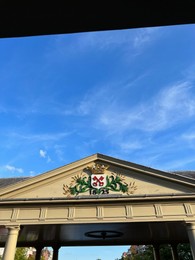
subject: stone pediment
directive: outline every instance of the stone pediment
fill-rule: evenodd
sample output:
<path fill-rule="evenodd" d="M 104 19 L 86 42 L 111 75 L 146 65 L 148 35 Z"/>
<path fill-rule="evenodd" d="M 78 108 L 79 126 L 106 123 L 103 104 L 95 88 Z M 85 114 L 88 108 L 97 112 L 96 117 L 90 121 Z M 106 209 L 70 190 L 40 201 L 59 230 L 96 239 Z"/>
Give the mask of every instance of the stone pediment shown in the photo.
<path fill-rule="evenodd" d="M 87 197 L 88 198 L 96 196 L 110 197 L 111 196 L 153 196 L 177 194 L 189 194 L 194 192 L 195 188 L 195 181 L 180 176 L 139 165 L 100 154 L 96 154 L 91 156 L 45 173 L 31 178 L 26 179 L 21 182 L 16 183 L 0 189 L 0 199 L 41 199 Z"/>

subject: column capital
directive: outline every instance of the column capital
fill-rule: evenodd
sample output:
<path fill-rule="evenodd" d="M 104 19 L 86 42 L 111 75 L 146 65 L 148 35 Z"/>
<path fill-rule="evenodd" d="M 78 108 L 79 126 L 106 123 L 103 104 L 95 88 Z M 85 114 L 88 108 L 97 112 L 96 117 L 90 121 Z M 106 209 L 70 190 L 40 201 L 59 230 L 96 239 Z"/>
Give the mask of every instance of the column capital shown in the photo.
<path fill-rule="evenodd" d="M 186 225 L 187 229 L 195 230 L 195 221 L 191 221 L 193 222 L 186 222 Z"/>
<path fill-rule="evenodd" d="M 20 230 L 20 225 L 5 225 L 5 228 L 12 230 Z"/>

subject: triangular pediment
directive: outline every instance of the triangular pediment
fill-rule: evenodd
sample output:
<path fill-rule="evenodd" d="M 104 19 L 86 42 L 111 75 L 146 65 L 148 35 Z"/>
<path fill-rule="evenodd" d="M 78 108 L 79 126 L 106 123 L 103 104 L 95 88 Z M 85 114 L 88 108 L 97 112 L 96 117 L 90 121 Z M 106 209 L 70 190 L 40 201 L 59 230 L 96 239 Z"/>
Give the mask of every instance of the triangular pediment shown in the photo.
<path fill-rule="evenodd" d="M 0 198 L 9 199 L 9 198 L 20 199 L 42 199 L 86 197 L 91 198 L 95 195 L 107 197 L 118 195 L 123 196 L 146 196 L 155 195 L 153 196 L 176 194 L 193 193 L 195 189 L 195 181 L 180 176 L 139 165 L 100 154 L 96 154 L 67 165 L 17 183 L 0 189 Z"/>

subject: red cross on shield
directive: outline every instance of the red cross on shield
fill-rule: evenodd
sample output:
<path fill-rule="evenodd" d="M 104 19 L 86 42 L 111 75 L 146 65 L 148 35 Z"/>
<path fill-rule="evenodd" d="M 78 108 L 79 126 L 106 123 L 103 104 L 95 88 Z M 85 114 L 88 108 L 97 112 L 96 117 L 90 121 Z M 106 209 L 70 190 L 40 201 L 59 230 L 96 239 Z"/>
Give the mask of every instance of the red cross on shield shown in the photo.
<path fill-rule="evenodd" d="M 106 179 L 104 174 L 92 174 L 91 177 L 91 185 L 93 188 L 97 188 L 98 189 L 102 188 L 106 186 Z"/>

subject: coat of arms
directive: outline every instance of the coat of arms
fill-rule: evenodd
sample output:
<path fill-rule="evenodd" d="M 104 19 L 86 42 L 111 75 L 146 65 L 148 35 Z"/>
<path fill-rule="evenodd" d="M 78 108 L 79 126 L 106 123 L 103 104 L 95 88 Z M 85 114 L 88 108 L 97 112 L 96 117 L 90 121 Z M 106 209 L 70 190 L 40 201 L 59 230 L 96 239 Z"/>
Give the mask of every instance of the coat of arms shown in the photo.
<path fill-rule="evenodd" d="M 79 195 L 80 193 L 84 193 L 89 192 L 89 194 L 94 195 L 100 195 L 109 194 L 110 191 L 115 192 L 119 192 L 129 194 L 129 195 L 134 193 L 137 188 L 135 182 L 130 182 L 128 185 L 125 181 L 125 176 L 112 172 L 108 175 L 104 172 L 110 167 L 102 164 L 97 163 L 92 166 L 87 167 L 85 170 L 91 174 L 87 174 L 86 172 L 81 172 L 81 174 L 76 176 L 72 177 L 72 180 L 69 186 L 64 184 L 63 186 L 64 194 L 68 196 L 75 195 Z"/>
<path fill-rule="evenodd" d="M 88 167 L 88 169 L 90 169 L 92 173 L 91 178 L 91 186 L 96 189 L 99 189 L 105 187 L 107 183 L 106 177 L 104 173 L 105 169 L 109 168 L 107 167 L 109 166 L 99 165 L 101 164 L 96 164 L 92 167 Z"/>

